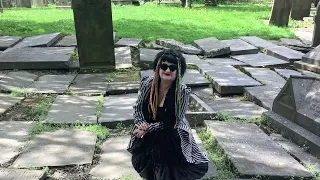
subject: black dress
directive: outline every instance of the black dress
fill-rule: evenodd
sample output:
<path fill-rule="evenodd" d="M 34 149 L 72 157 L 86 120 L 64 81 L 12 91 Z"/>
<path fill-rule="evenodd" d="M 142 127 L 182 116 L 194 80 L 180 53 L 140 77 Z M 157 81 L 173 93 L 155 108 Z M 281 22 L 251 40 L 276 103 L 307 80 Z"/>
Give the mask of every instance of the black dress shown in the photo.
<path fill-rule="evenodd" d="M 175 123 L 174 98 L 174 89 L 170 89 L 169 91 L 163 107 L 158 107 L 156 121 L 152 120 L 149 113 L 148 114 L 147 122 L 150 123 L 162 122 L 164 127 L 153 132 L 149 132 L 141 139 L 137 138 L 135 143 L 136 148 L 133 148 L 132 161 L 133 166 L 142 178 L 149 180 L 192 180 L 199 179 L 204 176 L 208 169 L 208 163 L 195 164 L 191 164 L 186 161 L 181 149 L 181 140 L 177 130 L 174 127 Z M 143 107 L 144 111 L 146 111 L 146 107 Z"/>

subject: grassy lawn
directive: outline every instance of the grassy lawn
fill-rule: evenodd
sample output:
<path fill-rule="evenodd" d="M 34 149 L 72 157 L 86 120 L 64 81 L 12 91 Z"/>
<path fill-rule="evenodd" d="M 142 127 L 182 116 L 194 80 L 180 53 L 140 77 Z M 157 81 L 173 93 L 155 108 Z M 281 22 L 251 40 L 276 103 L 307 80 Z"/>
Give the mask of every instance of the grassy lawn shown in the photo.
<path fill-rule="evenodd" d="M 145 4 L 140 6 L 113 6 L 113 23 L 114 29 L 119 37 L 125 37 L 142 38 L 147 41 L 154 40 L 158 38 L 172 38 L 186 43 L 190 43 L 194 40 L 209 37 L 216 37 L 221 40 L 235 38 L 240 36 L 253 35 L 268 39 L 277 39 L 281 37 L 294 37 L 289 28 L 280 28 L 272 26 L 265 26 L 262 19 L 268 19 L 271 9 L 271 4 L 250 4 L 220 5 L 217 7 L 208 8 L 200 5 L 196 5 L 191 9 L 187 9 L 171 6 L 162 6 L 158 7 L 153 4 Z M 53 7 L 48 8 L 18 9 L 7 10 L 2 14 L 0 14 L 0 35 L 10 35 L 29 36 L 47 33 L 57 32 L 61 32 L 65 34 L 75 34 L 73 19 L 73 13 L 71 9 L 65 10 L 58 10 Z"/>

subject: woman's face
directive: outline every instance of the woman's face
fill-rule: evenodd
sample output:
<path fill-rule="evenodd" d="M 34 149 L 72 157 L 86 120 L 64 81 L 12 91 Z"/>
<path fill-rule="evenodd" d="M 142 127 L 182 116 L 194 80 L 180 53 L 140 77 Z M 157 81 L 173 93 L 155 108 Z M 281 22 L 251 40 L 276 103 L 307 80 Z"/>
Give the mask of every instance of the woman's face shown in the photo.
<path fill-rule="evenodd" d="M 160 65 L 159 75 L 161 79 L 161 80 L 168 81 L 172 81 L 172 82 L 176 79 L 177 71 L 177 65 L 167 62 L 162 62 Z"/>

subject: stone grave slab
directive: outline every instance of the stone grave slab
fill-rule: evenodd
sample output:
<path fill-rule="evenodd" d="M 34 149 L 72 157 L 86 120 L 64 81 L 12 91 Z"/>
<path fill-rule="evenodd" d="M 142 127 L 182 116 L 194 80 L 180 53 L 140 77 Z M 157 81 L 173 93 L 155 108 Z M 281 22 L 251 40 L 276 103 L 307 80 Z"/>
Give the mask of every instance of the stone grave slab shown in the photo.
<path fill-rule="evenodd" d="M 24 71 L 12 71 L 14 72 L 9 72 L 5 77 L 0 80 L 0 90 L 8 92 L 16 90 L 24 89 L 26 88 L 33 83 L 33 82 L 38 76 L 34 74 Z"/>
<path fill-rule="evenodd" d="M 209 162 L 208 165 L 208 171 L 204 177 L 202 179 L 210 178 L 215 177 L 218 175 L 217 169 L 216 168 L 212 162 Z M 195 140 L 201 151 L 208 155 L 208 154 L 206 150 L 203 145 L 201 140 L 197 134 L 196 130 L 192 129 L 192 134 Z"/>
<path fill-rule="evenodd" d="M 137 93 L 140 85 L 139 71 L 129 71 L 125 72 L 119 72 L 112 75 L 108 74 L 109 77 L 108 78 L 107 89 L 106 93 L 109 95 L 123 94 L 128 93 Z M 110 78 L 111 76 L 111 80 Z"/>
<path fill-rule="evenodd" d="M 21 37 L 13 36 L 0 36 L 0 50 L 4 50 L 8 48 L 12 47 L 16 44 L 22 39 Z"/>
<path fill-rule="evenodd" d="M 90 164 L 92 163 L 97 137 L 94 133 L 82 130 L 76 129 L 62 129 L 52 132 L 46 132 L 36 135 L 30 142 L 26 148 L 13 164 L 12 166 L 16 168 L 24 168 L 30 165 L 33 167 L 58 166 Z"/>
<path fill-rule="evenodd" d="M 274 100 L 281 90 L 281 88 L 270 85 L 264 85 L 266 86 L 247 87 L 244 88 L 244 93 L 249 99 L 257 104 L 262 107 L 269 110 L 270 109 L 272 109 L 273 102 Z"/>
<path fill-rule="evenodd" d="M 252 77 L 263 84 L 268 85 L 272 85 L 270 86 L 282 88 L 286 82 L 286 80 L 276 73 L 276 72 L 266 68 L 255 68 L 245 67 L 245 70 L 250 73 Z"/>
<path fill-rule="evenodd" d="M 139 175 L 135 170 L 132 165 L 131 160 L 132 155 L 127 151 L 127 147 L 130 140 L 130 136 L 120 136 L 116 137 L 112 137 L 107 139 L 102 145 L 102 152 L 100 163 L 96 166 L 90 171 L 90 175 L 91 175 L 96 178 L 114 179 L 118 179 L 124 177 L 128 177 L 131 179 L 141 179 Z"/>
<path fill-rule="evenodd" d="M 305 70 L 298 69 L 299 73 L 300 72 L 305 76 L 311 77 L 315 77 L 320 79 L 320 74 Z"/>
<path fill-rule="evenodd" d="M 319 173 L 320 171 L 320 160 L 310 154 L 311 153 L 306 152 L 306 150 L 285 138 L 280 135 L 282 134 L 271 134 L 270 137 L 278 144 L 290 154 L 297 158 L 303 165 L 308 167 L 312 167 L 314 171 Z"/>
<path fill-rule="evenodd" d="M 141 45 L 143 41 L 142 39 L 128 38 L 121 38 L 117 43 L 116 41 L 115 46 L 120 46 L 118 47 L 122 46 L 137 47 L 137 48 Z"/>
<path fill-rule="evenodd" d="M 315 65 L 320 66 L 320 45 L 318 46 L 314 49 L 312 50 L 302 57 L 302 60 L 303 62 Z"/>
<path fill-rule="evenodd" d="M 72 47 L 50 47 L 46 48 L 40 47 L 35 48 L 21 48 L 13 49 L 9 51 L 7 50 L 0 54 L 0 69 L 68 69 L 70 64 L 72 60 L 72 54 L 76 48 Z"/>
<path fill-rule="evenodd" d="M 244 37 L 240 37 L 240 39 L 254 46 L 259 48 L 260 50 L 265 49 L 271 47 L 277 46 L 277 45 L 261 38 L 254 36 L 242 36 Z"/>
<path fill-rule="evenodd" d="M 296 36 L 304 43 L 308 45 L 311 45 L 312 44 L 313 34 L 313 29 L 315 28 L 298 28 L 294 30 L 294 32 L 295 36 Z"/>
<path fill-rule="evenodd" d="M 254 124 L 244 123 L 221 122 L 205 121 L 208 128 L 212 133 L 217 141 L 239 173 L 240 177 L 246 177 L 263 176 L 266 178 L 276 178 L 281 179 L 294 177 L 295 178 L 299 178 L 304 177 L 309 179 L 312 175 L 301 164 L 288 154 L 274 142 L 270 140 L 266 134 Z"/>
<path fill-rule="evenodd" d="M 206 72 L 210 71 L 213 67 L 213 65 L 209 64 L 210 63 L 204 60 L 203 62 L 199 63 L 196 65 L 200 71 L 200 73 L 204 75 Z"/>
<path fill-rule="evenodd" d="M 29 92 L 40 93 L 56 93 L 61 94 L 66 92 L 72 82 L 75 78 L 76 74 L 70 74 L 66 75 L 48 75 L 40 76 L 38 80 L 29 86 L 27 89 Z"/>
<path fill-rule="evenodd" d="M 276 72 L 284 78 L 287 79 L 289 79 L 291 75 L 298 76 L 303 76 L 301 72 L 289 69 L 275 69 L 275 73 Z"/>
<path fill-rule="evenodd" d="M 289 62 L 292 63 L 295 61 L 300 61 L 305 54 L 295 50 L 293 50 L 287 47 L 283 46 L 277 46 L 273 47 L 268 47 L 267 50 L 267 54 L 281 59 Z"/>
<path fill-rule="evenodd" d="M 37 36 L 29 37 L 28 37 L 24 39 L 19 43 L 12 48 L 15 48 L 32 47 L 48 47 L 55 43 L 56 41 L 62 37 L 62 34 L 60 33 L 53 33 L 49 34 L 46 34 Z"/>
<path fill-rule="evenodd" d="M 55 100 L 51 107 L 51 108 L 45 121 L 46 123 L 61 124 L 66 123 L 71 124 L 75 122 L 75 121 L 79 121 L 80 123 L 93 124 L 97 123 L 96 108 L 98 104 L 98 97 L 96 96 L 75 96 L 59 95 Z"/>
<path fill-rule="evenodd" d="M 54 45 L 57 47 L 75 47 L 77 46 L 77 42 L 76 37 L 75 35 L 70 35 L 63 37 L 59 42 Z"/>
<path fill-rule="evenodd" d="M 197 40 L 194 41 L 195 45 L 204 51 L 204 55 L 207 57 L 214 57 L 222 55 L 230 54 L 230 46 L 226 44 L 221 42 L 221 41 L 214 37 L 210 37 L 212 38 L 208 38 Z"/>
<path fill-rule="evenodd" d="M 254 67 L 266 67 L 285 66 L 289 66 L 289 62 L 273 57 L 262 53 L 257 53 L 259 54 L 251 54 L 245 55 L 231 56 L 231 58 L 236 59 L 234 60 L 240 61 Z"/>
<path fill-rule="evenodd" d="M 0 179 L 5 180 L 21 180 L 19 179 L 28 180 L 41 180 L 45 178 L 46 176 L 45 172 L 44 172 L 40 170 L 34 170 L 22 169 L 4 168 L 0 168 Z"/>
<path fill-rule="evenodd" d="M 213 83 L 216 90 L 221 94 L 239 94 L 243 93 L 243 88 L 245 87 L 258 86 L 262 84 L 258 82 L 235 68 L 231 66 L 227 66 L 221 67 L 211 65 L 210 69 L 205 72 L 205 74 L 209 76 L 209 77 Z"/>
<path fill-rule="evenodd" d="M 7 72 L 5 71 L 0 71 L 0 79 L 1 79 L 6 76 Z"/>
<path fill-rule="evenodd" d="M 22 97 L 13 97 L 6 94 L 4 94 L 0 93 L 0 115 L 5 112 L 12 107 L 18 103 L 24 98 Z"/>
<path fill-rule="evenodd" d="M 0 159 L 0 164 L 4 164 L 8 162 L 13 158 L 20 153 L 20 147 L 24 145 L 25 142 L 28 138 L 29 131 L 34 124 L 34 122 L 8 121 L 1 121 L 0 124 L 0 146 L 1 150 Z M 0 171 L 0 178 L 1 176 L 1 169 Z"/>
<path fill-rule="evenodd" d="M 70 88 L 72 93 L 76 94 L 85 95 L 98 95 L 105 94 L 107 89 L 107 75 L 105 74 L 78 74 L 74 81 L 71 85 Z"/>
<path fill-rule="evenodd" d="M 305 70 L 314 72 L 320 74 L 320 66 L 315 65 L 307 63 L 300 61 L 296 61 L 295 63 L 294 61 L 294 66 L 295 68 Z"/>
<path fill-rule="evenodd" d="M 220 66 L 247 66 L 248 64 L 238 61 L 228 58 L 207 58 L 206 61 L 207 62 L 210 64 Z"/>
<path fill-rule="evenodd" d="M 198 57 L 197 55 L 183 54 L 183 56 L 186 60 L 186 63 L 192 65 L 197 65 L 197 64 L 202 62 L 203 60 Z"/>
<path fill-rule="evenodd" d="M 115 48 L 115 57 L 116 65 L 116 69 L 128 68 L 132 67 L 131 54 L 131 52 L 130 47 L 117 47 L 119 48 Z"/>
<path fill-rule="evenodd" d="M 284 45 L 293 46 L 304 46 L 304 45 L 300 40 L 296 39 L 282 38 L 280 38 L 280 42 L 284 44 Z"/>
<path fill-rule="evenodd" d="M 120 122 L 122 122 L 126 124 L 131 124 L 133 121 L 133 106 L 137 99 L 138 95 L 137 93 L 131 93 L 133 94 L 115 95 L 107 96 L 105 99 L 103 106 L 103 111 L 102 109 L 101 115 L 98 120 L 99 123 L 107 125 L 109 128 L 112 127 L 116 127 L 116 125 Z"/>
<path fill-rule="evenodd" d="M 239 99 L 233 98 L 218 98 L 220 99 L 215 99 L 210 101 L 206 101 L 206 102 L 210 108 L 211 107 L 214 111 L 229 115 L 231 117 L 232 117 L 243 119 L 252 119 L 261 117 L 262 113 L 267 111 L 267 110 L 251 102 L 247 101 L 240 101 Z"/>
<path fill-rule="evenodd" d="M 223 40 L 220 42 L 227 44 L 229 47 L 230 45 L 231 55 L 236 55 L 251 54 L 255 54 L 259 52 L 259 49 L 240 39 L 233 39 L 229 40 Z"/>
<path fill-rule="evenodd" d="M 196 70 L 187 69 L 186 73 L 185 74 L 182 79 L 182 82 L 188 86 L 190 87 L 203 86 L 207 86 L 211 84 L 209 80 L 208 80 Z M 141 78 L 146 76 L 153 77 L 154 73 L 154 71 L 152 70 L 144 70 L 146 71 L 141 71 Z"/>
<path fill-rule="evenodd" d="M 214 100 L 215 96 L 214 98 L 213 88 L 211 87 L 205 87 L 207 88 L 201 87 L 195 87 L 190 89 L 192 89 L 192 92 L 190 93 L 194 94 L 201 99 L 201 100 L 206 102 L 208 100 Z"/>
<path fill-rule="evenodd" d="M 156 54 L 160 52 L 160 50 L 150 49 L 145 48 L 141 48 L 140 51 L 140 64 L 142 67 L 146 67 L 150 69 L 151 69 L 153 65 L 152 65 L 155 58 Z"/>
<path fill-rule="evenodd" d="M 191 45 L 185 44 L 181 42 L 177 41 L 173 39 L 169 39 L 159 38 L 161 39 L 157 39 L 156 42 L 157 44 L 168 48 L 177 50 L 187 54 L 192 54 L 197 55 L 202 53 L 202 50 Z"/>

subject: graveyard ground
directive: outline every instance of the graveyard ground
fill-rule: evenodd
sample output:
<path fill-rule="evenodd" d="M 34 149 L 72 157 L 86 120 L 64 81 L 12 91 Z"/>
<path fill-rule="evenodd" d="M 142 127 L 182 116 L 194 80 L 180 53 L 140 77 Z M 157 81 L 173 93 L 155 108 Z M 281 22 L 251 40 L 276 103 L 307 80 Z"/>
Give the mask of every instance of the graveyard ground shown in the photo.
<path fill-rule="evenodd" d="M 262 20 L 268 19 L 271 9 L 271 4 L 248 4 L 220 5 L 217 7 L 209 8 L 195 4 L 193 9 L 186 9 L 178 7 L 161 5 L 163 6 L 158 7 L 154 4 L 146 4 L 139 6 L 113 6 L 113 21 L 114 31 L 117 32 L 117 36 L 122 37 L 141 38 L 147 41 L 156 39 L 160 37 L 175 39 L 186 43 L 190 43 L 194 40 L 212 36 L 221 39 L 230 39 L 242 36 L 257 36 L 266 39 L 277 39 L 285 37 L 290 38 L 294 37 L 289 28 L 280 28 L 273 26 L 265 26 Z M 75 34 L 73 19 L 73 14 L 71 9 L 63 10 L 57 10 L 53 5 L 48 8 L 42 8 L 5 10 L 5 13 L 0 14 L 0 34 L 7 35 L 28 36 L 59 32 L 66 34 Z M 296 25 L 294 22 L 290 24 Z"/>

